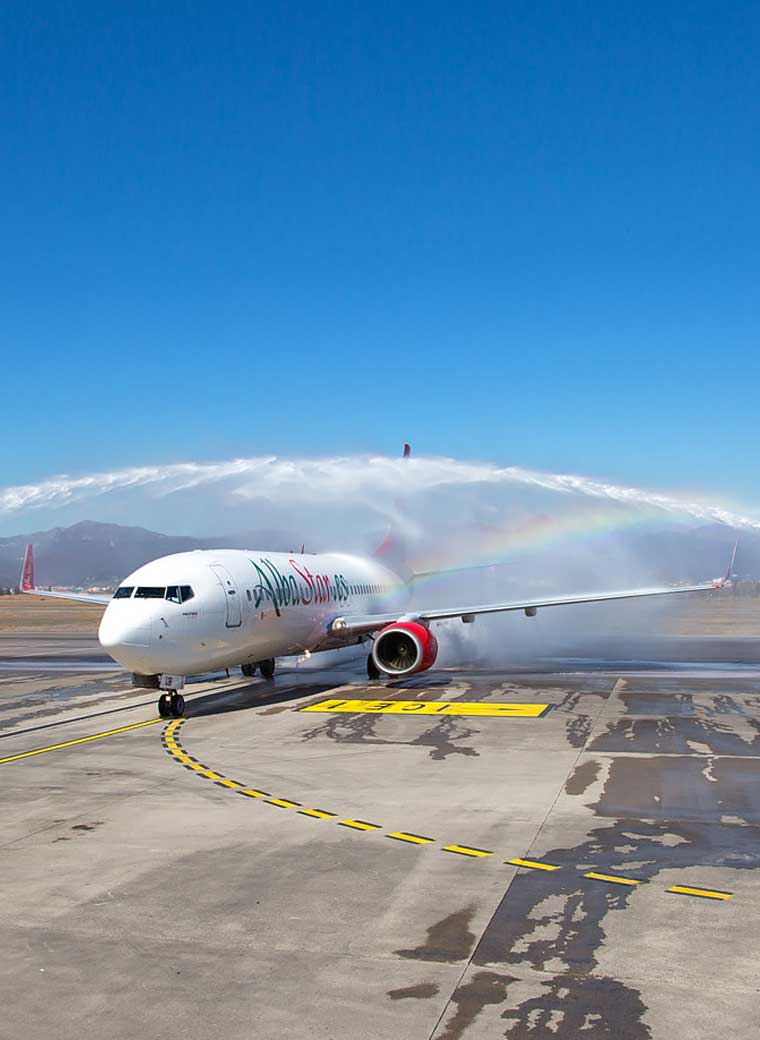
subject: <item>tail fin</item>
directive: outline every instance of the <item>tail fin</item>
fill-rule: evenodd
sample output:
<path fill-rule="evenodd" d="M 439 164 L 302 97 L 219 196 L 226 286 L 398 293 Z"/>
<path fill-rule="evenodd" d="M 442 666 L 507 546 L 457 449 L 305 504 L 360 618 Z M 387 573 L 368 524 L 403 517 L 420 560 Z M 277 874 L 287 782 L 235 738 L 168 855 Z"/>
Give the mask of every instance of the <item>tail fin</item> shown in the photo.
<path fill-rule="evenodd" d="M 406 548 L 398 532 L 390 525 L 381 543 L 374 551 L 372 555 L 382 563 L 405 578 L 410 573 L 406 564 Z M 411 455 L 411 444 L 404 442 L 402 452 L 402 459 L 409 459 Z"/>
<path fill-rule="evenodd" d="M 33 591 L 35 587 L 34 574 L 34 569 L 33 548 L 32 544 L 28 544 L 26 550 L 22 568 L 20 586 L 22 592 Z"/>
<path fill-rule="evenodd" d="M 731 579 L 733 569 L 738 545 L 738 537 L 734 544 L 727 571 L 723 577 L 714 579 L 713 584 L 713 588 L 719 589 L 732 584 Z"/>

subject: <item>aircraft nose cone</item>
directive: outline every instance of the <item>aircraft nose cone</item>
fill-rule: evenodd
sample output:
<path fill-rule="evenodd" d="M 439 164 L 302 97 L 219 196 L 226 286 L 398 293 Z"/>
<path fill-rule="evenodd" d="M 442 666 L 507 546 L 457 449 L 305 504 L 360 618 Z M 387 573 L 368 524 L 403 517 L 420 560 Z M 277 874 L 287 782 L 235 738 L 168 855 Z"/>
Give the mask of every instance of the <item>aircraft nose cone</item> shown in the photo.
<path fill-rule="evenodd" d="M 151 645 L 152 627 L 150 621 L 136 619 L 117 615 L 116 613 L 110 613 L 110 606 L 102 618 L 99 630 L 99 640 L 105 649 L 114 649 L 121 645 L 146 647 Z"/>
<path fill-rule="evenodd" d="M 131 604 L 110 604 L 103 615 L 98 634 L 100 643 L 117 661 L 130 670 L 139 671 L 143 664 L 146 651 L 152 646 L 152 623 L 150 619 L 135 617 L 133 612 L 117 608 Z"/>

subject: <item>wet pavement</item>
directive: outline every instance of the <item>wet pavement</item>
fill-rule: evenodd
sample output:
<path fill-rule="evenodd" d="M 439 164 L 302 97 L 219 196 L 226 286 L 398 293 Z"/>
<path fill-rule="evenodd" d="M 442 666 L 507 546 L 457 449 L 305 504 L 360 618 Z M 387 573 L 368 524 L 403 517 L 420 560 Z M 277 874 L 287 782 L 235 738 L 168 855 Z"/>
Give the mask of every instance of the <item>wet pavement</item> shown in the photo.
<path fill-rule="evenodd" d="M 156 721 L 150 691 L 131 689 L 124 673 L 71 671 L 72 655 L 86 665 L 98 665 L 97 647 L 73 641 L 61 650 L 44 640 L 3 655 L 0 699 L 0 868 L 2 875 L 0 992 L 6 1033 L 70 1039 L 92 1031 L 118 1038 L 192 1036 L 451 1040 L 477 1038 L 632 1040 L 755 1036 L 760 1002 L 760 958 L 754 946 L 760 915 L 760 672 L 752 668 L 617 668 L 599 660 L 590 671 L 566 661 L 503 669 L 435 670 L 405 682 L 367 683 L 354 663 L 340 669 L 281 671 L 274 682 L 208 679 L 189 687 L 186 720 L 175 727 Z M 437 705 L 505 702 L 549 707 L 537 718 L 414 715 L 416 701 Z M 344 714 L 299 710 L 333 698 L 363 701 L 369 710 Z M 384 713 L 383 704 L 410 702 L 404 714 Z M 30 669 L 46 654 L 48 668 Z"/>

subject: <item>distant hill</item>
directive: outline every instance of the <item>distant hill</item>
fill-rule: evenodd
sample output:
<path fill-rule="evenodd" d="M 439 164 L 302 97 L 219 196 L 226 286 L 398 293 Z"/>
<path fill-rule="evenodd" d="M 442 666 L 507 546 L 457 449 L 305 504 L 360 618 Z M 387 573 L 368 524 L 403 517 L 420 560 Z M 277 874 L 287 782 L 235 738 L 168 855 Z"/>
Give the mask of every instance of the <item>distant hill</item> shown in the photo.
<path fill-rule="evenodd" d="M 197 549 L 243 547 L 287 551 L 297 549 L 296 540 L 286 532 L 264 529 L 223 537 L 199 537 L 166 535 L 138 527 L 88 521 L 83 521 L 72 526 L 0 539 L 0 587 L 17 585 L 26 544 L 32 542 L 35 550 L 35 569 L 38 584 L 58 586 L 116 586 L 123 577 L 150 560 L 173 553 Z M 651 531 L 617 536 L 637 558 L 650 564 L 650 571 L 664 582 L 700 581 L 718 576 L 726 566 L 734 533 L 723 525 L 707 524 L 690 529 Z M 735 569 L 738 576 L 755 580 L 760 579 L 760 534 L 742 531 Z M 605 558 L 605 536 L 612 546 L 614 538 L 603 535 L 596 548 L 600 560 Z"/>
<path fill-rule="evenodd" d="M 233 537 L 198 537 L 165 535 L 139 527 L 89 521 L 83 521 L 72 526 L 10 537 L 0 538 L 0 587 L 17 585 L 26 544 L 34 544 L 36 577 L 39 585 L 88 586 L 114 586 L 127 574 L 152 559 L 173 553 L 208 548 L 249 547 L 265 546 L 272 549 L 292 549 L 293 545 L 283 543 L 283 534 L 264 530 Z"/>

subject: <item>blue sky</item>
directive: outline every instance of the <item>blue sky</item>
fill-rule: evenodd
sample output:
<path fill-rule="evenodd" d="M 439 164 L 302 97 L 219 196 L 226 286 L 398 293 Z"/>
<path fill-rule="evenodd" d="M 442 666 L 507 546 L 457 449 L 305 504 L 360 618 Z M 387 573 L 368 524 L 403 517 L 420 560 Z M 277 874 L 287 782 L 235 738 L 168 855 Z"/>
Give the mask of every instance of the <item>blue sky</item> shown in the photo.
<path fill-rule="evenodd" d="M 395 452 L 405 438 L 416 450 L 707 492 L 757 503 L 758 346 L 760 7 L 748 4 L 414 3 L 4 4 L 0 13 L 0 86 L 3 102 L 0 180 L 3 412 L 0 485 L 141 464 L 277 453 Z"/>

